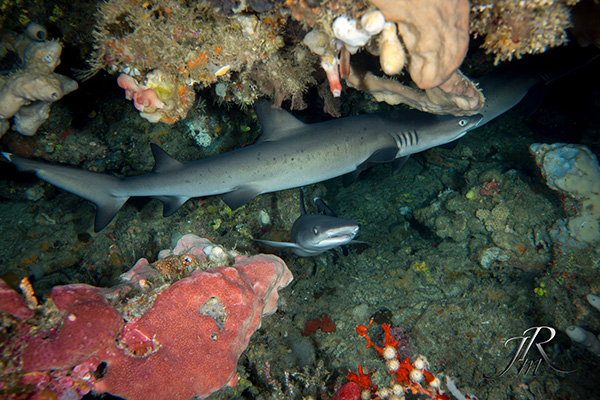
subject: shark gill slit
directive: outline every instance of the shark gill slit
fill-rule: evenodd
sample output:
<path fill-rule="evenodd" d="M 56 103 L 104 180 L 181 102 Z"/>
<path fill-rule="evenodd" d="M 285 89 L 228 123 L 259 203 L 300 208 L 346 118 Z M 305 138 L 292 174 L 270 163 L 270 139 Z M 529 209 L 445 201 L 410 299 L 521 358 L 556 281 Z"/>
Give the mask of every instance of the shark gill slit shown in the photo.
<path fill-rule="evenodd" d="M 401 132 L 395 135 L 395 140 L 398 148 L 404 148 L 417 145 L 418 143 L 418 136 L 416 131 L 404 131 L 406 132 Z"/>

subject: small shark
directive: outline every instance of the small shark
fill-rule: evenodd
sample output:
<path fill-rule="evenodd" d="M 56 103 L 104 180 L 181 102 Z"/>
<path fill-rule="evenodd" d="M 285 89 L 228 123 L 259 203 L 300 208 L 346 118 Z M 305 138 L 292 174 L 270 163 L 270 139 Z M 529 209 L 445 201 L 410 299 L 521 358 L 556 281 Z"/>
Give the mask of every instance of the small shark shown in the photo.
<path fill-rule="evenodd" d="M 290 248 L 293 253 L 302 257 L 316 256 L 339 246 L 356 243 L 365 243 L 353 240 L 359 229 L 358 223 L 354 220 L 338 218 L 328 206 L 319 198 L 314 199 L 320 212 L 326 214 L 307 214 L 305 208 L 303 192 L 301 188 L 300 193 L 300 203 L 301 215 L 293 224 L 290 235 L 290 242 L 283 242 L 253 239 L 255 241 L 276 248 Z"/>
<path fill-rule="evenodd" d="M 129 197 L 146 196 L 160 199 L 164 203 L 163 215 L 171 216 L 188 198 L 218 195 L 234 210 L 258 195 L 312 184 L 347 174 L 354 176 L 374 163 L 401 161 L 412 154 L 454 141 L 476 126 L 482 118 L 480 114 L 463 117 L 433 115 L 414 110 L 399 110 L 348 117 L 312 124 L 305 124 L 284 110 L 272 108 L 270 104 L 262 101 L 255 109 L 262 127 L 262 137 L 253 145 L 193 162 L 183 163 L 172 158 L 163 150 L 154 144 L 150 145 L 156 163 L 151 173 L 120 179 L 110 175 L 32 160 L 8 153 L 2 154 L 21 171 L 33 171 L 41 179 L 94 203 L 97 208 L 94 229 L 99 231 L 106 227 Z"/>

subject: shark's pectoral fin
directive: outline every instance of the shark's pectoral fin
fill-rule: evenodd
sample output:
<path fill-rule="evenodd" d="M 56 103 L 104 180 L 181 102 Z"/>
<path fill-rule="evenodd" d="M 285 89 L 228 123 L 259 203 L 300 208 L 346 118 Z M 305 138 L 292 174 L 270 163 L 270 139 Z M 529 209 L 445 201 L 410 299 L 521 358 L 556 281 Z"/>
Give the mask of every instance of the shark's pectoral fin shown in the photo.
<path fill-rule="evenodd" d="M 357 181 L 359 176 L 362 171 L 363 170 L 356 170 L 351 172 L 344 175 L 343 175 L 342 179 L 343 187 L 346 188 L 350 186 L 355 182 Z"/>
<path fill-rule="evenodd" d="M 356 170 L 346 174 L 343 177 L 343 186 L 348 187 L 355 182 L 358 178 L 361 172 L 369 168 L 375 164 L 389 162 L 394 161 L 399 149 L 396 147 L 388 147 L 379 150 L 375 152 L 366 160 L 359 165 Z"/>
<path fill-rule="evenodd" d="M 153 197 L 159 200 L 163 203 L 163 216 L 166 217 L 170 216 L 176 212 L 189 198 L 185 197 L 169 196 L 155 196 Z"/>
<path fill-rule="evenodd" d="M 540 82 L 529 89 L 527 93 L 524 97 L 521 103 L 523 107 L 523 112 L 526 116 L 530 116 L 532 114 L 540 108 L 544 99 L 546 90 L 546 86 L 544 83 Z"/>
<path fill-rule="evenodd" d="M 395 147 L 389 147 L 378 150 L 371 155 L 363 164 L 367 164 L 367 167 L 375 163 L 382 163 L 389 162 L 393 161 L 396 157 L 398 152 L 398 148 L 394 146 Z"/>
<path fill-rule="evenodd" d="M 151 143 L 151 149 L 153 156 L 155 160 L 155 164 L 153 170 L 153 172 L 157 173 L 168 172 L 180 169 L 183 167 L 183 163 L 173 158 L 155 143 Z"/>
<path fill-rule="evenodd" d="M 288 242 L 281 242 L 264 240 L 252 239 L 253 241 L 266 245 L 277 248 L 287 248 L 302 249 L 301 247 L 294 243 Z"/>
<path fill-rule="evenodd" d="M 347 243 L 352 244 L 364 244 L 369 246 L 373 246 L 372 245 L 371 243 L 357 240 L 351 240 L 351 241 Z"/>
<path fill-rule="evenodd" d="M 395 161 L 398 151 L 398 147 L 387 147 L 389 148 L 384 148 L 377 151 L 373 153 L 370 157 L 360 164 L 357 168 L 358 172 L 363 171 L 369 168 L 375 164 L 390 162 Z"/>
<path fill-rule="evenodd" d="M 392 163 L 392 169 L 393 175 L 397 175 L 400 171 L 404 166 L 408 160 L 410 156 L 406 156 L 395 159 Z"/>
<path fill-rule="evenodd" d="M 94 231 L 98 232 L 104 229 L 112 220 L 115 216 L 119 210 L 128 199 L 128 197 L 123 198 L 121 197 L 114 197 L 107 195 L 109 196 L 104 196 L 100 199 L 96 199 L 92 200 L 96 206 L 97 209 L 95 217 L 94 226 Z"/>
<path fill-rule="evenodd" d="M 242 187 L 230 192 L 221 195 L 222 200 L 233 210 L 234 210 L 246 204 L 252 199 L 261 193 L 260 191 L 254 188 L 250 187 Z"/>

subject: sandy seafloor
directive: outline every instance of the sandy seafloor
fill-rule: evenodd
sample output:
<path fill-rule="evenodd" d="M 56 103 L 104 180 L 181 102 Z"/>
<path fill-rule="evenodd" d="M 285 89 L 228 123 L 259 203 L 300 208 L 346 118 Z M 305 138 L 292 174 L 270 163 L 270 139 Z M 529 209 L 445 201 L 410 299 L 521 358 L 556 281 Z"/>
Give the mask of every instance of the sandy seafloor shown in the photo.
<path fill-rule="evenodd" d="M 600 83 L 597 64 L 550 86 L 542 106 L 532 113 L 522 105 L 460 139 L 455 149 L 435 149 L 412 157 L 398 175 L 392 177 L 389 165 L 376 166 L 350 188 L 343 188 L 339 178 L 306 188 L 307 198 L 322 196 L 340 217 L 356 219 L 361 227 L 358 238 L 371 244 L 350 247 L 347 257 L 341 251 L 303 259 L 284 251 L 273 251 L 285 260 L 296 279 L 282 291 L 278 313 L 264 319 L 239 362 L 240 385 L 211 395 L 211 399 L 330 397 L 335 383 L 343 382 L 346 373 L 362 364 L 371 371 L 374 383 L 387 384 L 388 378 L 381 359 L 354 330 L 376 316 L 369 333 L 377 338 L 382 322 L 404 329 L 408 356 L 425 355 L 431 363 L 430 371 L 452 376 L 461 390 L 482 399 L 599 399 L 600 359 L 566 337 L 565 328 L 573 323 L 600 334 L 600 314 L 585 301 L 587 293 L 600 294 L 600 251 L 590 247 L 566 252 L 546 234 L 556 219 L 571 215 L 573 203 L 547 187 L 528 148 L 531 143 L 582 143 L 597 154 L 600 149 Z M 29 176 L 17 175 L 8 163 L 0 163 L 0 276 L 13 283 L 23 276 L 30 277 L 37 295 L 43 299 L 54 285 L 81 282 L 108 287 L 141 256 L 154 261 L 159 250 L 171 247 L 173 238 L 189 232 L 206 237 L 223 246 L 252 254 L 273 250 L 257 246 L 249 237 L 284 240 L 299 213 L 297 189 L 262 195 L 232 214 L 218 197 L 189 200 L 175 215 L 164 219 L 159 201 L 129 201 L 109 226 L 98 234 L 93 232 L 94 205 Z M 200 149 L 186 133 L 185 121 L 173 126 L 153 125 L 141 119 L 116 87 L 97 94 L 84 82 L 78 92 L 54 105 L 51 119 L 34 138 L 23 139 L 12 133 L 3 139 L 2 149 L 10 149 L 10 145 L 33 149 L 35 155 L 88 167 L 98 166 L 126 176 L 152 169 L 149 141 L 160 143 L 170 154 L 181 160 L 194 160 L 231 147 L 233 141 L 252 142 L 258 131 L 249 111 L 220 108 L 207 99 L 205 112 L 219 120 L 218 145 Z M 544 348 L 555 367 L 576 372 L 558 374 L 543 361 L 536 374 L 518 374 L 518 365 L 496 380 L 483 379 L 503 370 L 511 358 L 513 346 L 503 347 L 506 340 L 536 326 L 554 327 L 558 335 Z M 307 338 L 300 335 L 306 321 L 328 314 L 338 327 L 334 333 L 318 332 Z M 500 260 L 482 261 L 484 249 L 498 245 L 499 240 L 509 256 Z M 262 370 L 269 361 L 273 378 L 281 382 L 281 393 L 268 386 Z M 494 179 L 498 187 L 490 196 L 482 195 L 481 188 Z M 261 209 L 270 216 L 270 224 L 263 226 L 258 222 Z M 289 372 L 293 394 L 284 383 L 284 371 Z M 303 117 L 320 110 L 314 105 L 298 116 Z M 366 99 L 362 111 L 373 106 Z M 93 79 L 111 82 L 107 76 Z"/>

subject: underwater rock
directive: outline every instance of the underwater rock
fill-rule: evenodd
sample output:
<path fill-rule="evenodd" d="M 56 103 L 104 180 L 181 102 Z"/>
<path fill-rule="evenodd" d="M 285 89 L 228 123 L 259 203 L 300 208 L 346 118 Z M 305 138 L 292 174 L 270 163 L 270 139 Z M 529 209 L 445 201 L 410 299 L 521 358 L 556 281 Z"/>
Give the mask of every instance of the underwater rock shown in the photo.
<path fill-rule="evenodd" d="M 451 190 L 443 191 L 426 206 L 413 211 L 415 220 L 443 240 L 468 245 L 471 256 L 484 268 L 490 268 L 497 264 L 506 264 L 525 269 L 544 264 L 550 260 L 549 237 L 545 234 L 546 227 L 552 223 L 550 202 L 532 190 L 515 169 L 501 173 L 493 169 L 478 174 L 477 183 L 469 187 L 465 187 L 462 194 Z"/>
<path fill-rule="evenodd" d="M 535 143 L 529 147 L 536 160 L 549 187 L 577 201 L 577 214 L 569 218 L 561 219 L 556 221 L 550 233 L 555 243 L 567 249 L 574 248 L 581 248 L 587 245 L 594 245 L 600 243 L 600 168 L 597 158 L 586 146 L 560 143 L 550 144 Z"/>

